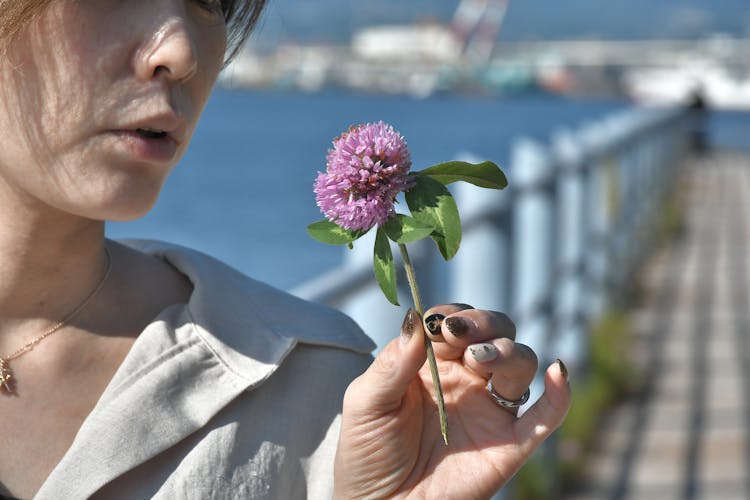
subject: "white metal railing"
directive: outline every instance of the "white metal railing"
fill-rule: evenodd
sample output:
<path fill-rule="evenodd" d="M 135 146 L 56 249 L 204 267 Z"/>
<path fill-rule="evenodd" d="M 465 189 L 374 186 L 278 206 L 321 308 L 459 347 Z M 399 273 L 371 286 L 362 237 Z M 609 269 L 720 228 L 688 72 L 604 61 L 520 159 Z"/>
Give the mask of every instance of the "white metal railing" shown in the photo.
<path fill-rule="evenodd" d="M 536 350 L 542 362 L 558 355 L 574 366 L 585 357 L 585 327 L 603 311 L 611 294 L 624 286 L 649 248 L 652 226 L 676 178 L 684 157 L 692 128 L 692 115 L 683 109 L 644 109 L 634 108 L 578 128 L 556 132 L 547 145 L 521 137 L 513 144 L 510 165 L 504 168 L 509 178 L 509 188 L 500 192 L 458 183 L 453 190 L 461 213 L 464 233 L 460 251 L 450 263 L 443 263 L 428 240 L 409 246 L 426 304 L 461 301 L 479 307 L 507 311 L 517 324 L 518 339 Z M 306 299 L 326 303 L 348 313 L 381 346 L 396 336 L 406 307 L 395 308 L 383 298 L 371 274 L 372 242 L 365 240 L 346 252 L 342 265 L 294 289 L 293 293 Z M 401 280 L 403 302 L 409 301 L 405 278 Z"/>
<path fill-rule="evenodd" d="M 557 131 L 546 145 L 522 137 L 514 142 L 508 168 L 509 188 L 499 192 L 459 183 L 453 190 L 461 213 L 464 235 L 460 250 L 451 263 L 444 264 L 429 240 L 409 246 L 425 304 L 463 301 L 477 307 L 507 311 L 517 325 L 517 340 L 533 347 L 540 359 L 540 374 L 532 385 L 532 403 L 543 391 L 542 370 L 558 356 L 574 371 L 586 361 L 586 332 L 616 294 L 624 289 L 653 244 L 654 226 L 677 179 L 686 154 L 694 125 L 692 113 L 683 109 L 634 109 L 570 130 Z M 353 317 L 380 347 L 396 336 L 408 303 L 397 309 L 384 299 L 372 276 L 372 241 L 367 241 L 347 253 L 341 266 L 293 290 L 300 297 L 333 305 Z M 410 301 L 405 278 L 400 276 L 400 296 L 404 302 Z"/>

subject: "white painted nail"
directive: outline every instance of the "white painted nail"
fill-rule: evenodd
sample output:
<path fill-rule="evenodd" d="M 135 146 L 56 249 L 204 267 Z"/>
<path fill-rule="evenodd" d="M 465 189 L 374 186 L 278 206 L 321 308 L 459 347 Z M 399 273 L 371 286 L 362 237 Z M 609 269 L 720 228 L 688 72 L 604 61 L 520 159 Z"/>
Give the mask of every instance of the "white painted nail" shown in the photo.
<path fill-rule="evenodd" d="M 475 344 L 468 347 L 469 352 L 476 361 L 480 363 L 484 363 L 489 362 L 494 360 L 498 357 L 498 353 L 497 349 L 493 344 L 489 343 L 483 343 L 479 344 Z"/>

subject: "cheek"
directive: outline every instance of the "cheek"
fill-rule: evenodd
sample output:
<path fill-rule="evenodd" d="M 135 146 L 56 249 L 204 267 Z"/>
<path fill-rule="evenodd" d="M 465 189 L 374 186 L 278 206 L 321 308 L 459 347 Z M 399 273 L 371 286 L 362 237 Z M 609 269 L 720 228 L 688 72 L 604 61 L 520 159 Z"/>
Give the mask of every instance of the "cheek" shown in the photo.
<path fill-rule="evenodd" d="M 211 91 L 218 75 L 223 66 L 227 44 L 227 35 L 226 28 L 222 26 L 214 28 L 206 32 L 200 37 L 198 45 L 199 59 L 200 57 L 199 66 L 203 70 L 198 72 L 197 79 L 201 80 L 200 84 L 203 90 L 207 95 Z"/>
<path fill-rule="evenodd" d="M 99 47 L 96 37 L 89 29 L 86 19 L 79 19 L 72 30 L 69 25 L 75 22 L 70 2 L 52 3 L 49 12 L 28 28 L 11 57 L 16 67 L 13 74 L 0 82 L 2 90 L 12 95 L 12 112 L 24 118 L 17 123 L 23 123 L 32 133 L 27 134 L 33 141 L 32 148 L 51 148 L 50 152 L 54 153 L 53 141 L 60 138 L 84 117 L 91 116 L 91 96 L 95 89 L 92 83 L 93 77 L 102 73 L 93 56 L 92 47 Z"/>
<path fill-rule="evenodd" d="M 37 78 L 31 78 L 33 72 L 25 67 L 23 71 L 16 74 L 9 78 L 0 78 L 0 161 L 8 166 L 21 165 L 25 166 L 31 163 L 39 164 L 59 151 L 60 135 L 54 132 L 67 129 L 59 121 L 59 117 L 53 109 L 62 107 L 67 98 L 49 91 L 45 81 Z"/>
<path fill-rule="evenodd" d="M 187 111 L 187 115 L 192 117 L 190 129 L 190 135 L 194 132 L 198 120 L 201 115 L 215 84 L 219 73 L 223 66 L 225 43 L 216 43 L 213 51 L 207 47 L 202 47 L 199 53 L 199 70 L 191 82 L 181 89 L 176 89 L 175 94 L 183 93 L 187 98 L 182 101 L 183 111 Z"/>

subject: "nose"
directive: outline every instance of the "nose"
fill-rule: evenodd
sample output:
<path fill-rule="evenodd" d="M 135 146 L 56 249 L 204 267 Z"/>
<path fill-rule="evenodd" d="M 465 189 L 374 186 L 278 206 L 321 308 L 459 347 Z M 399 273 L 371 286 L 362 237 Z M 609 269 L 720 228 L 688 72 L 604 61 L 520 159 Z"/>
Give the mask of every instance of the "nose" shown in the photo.
<path fill-rule="evenodd" d="M 172 16 L 162 22 L 158 28 L 150 36 L 138 52 L 136 64 L 136 71 L 139 77 L 145 80 L 157 77 L 162 77 L 174 81 L 183 81 L 188 80 L 196 74 L 198 68 L 197 51 L 194 38 L 184 17 Z"/>

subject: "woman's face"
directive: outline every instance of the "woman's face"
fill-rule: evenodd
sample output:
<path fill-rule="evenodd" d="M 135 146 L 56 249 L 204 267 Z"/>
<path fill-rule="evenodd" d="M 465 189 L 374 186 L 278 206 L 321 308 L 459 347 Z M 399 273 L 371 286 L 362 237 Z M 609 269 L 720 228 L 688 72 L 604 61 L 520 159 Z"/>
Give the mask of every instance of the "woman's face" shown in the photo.
<path fill-rule="evenodd" d="M 40 17 L 30 22 L 9 45 L 6 56 L 0 60 L 0 203 L 7 207 L 7 200 L 25 207 L 43 206 L 90 218 L 121 220 L 141 216 L 153 205 L 164 180 L 184 152 L 221 67 L 226 47 L 226 32 L 220 0 L 53 0 Z"/>

